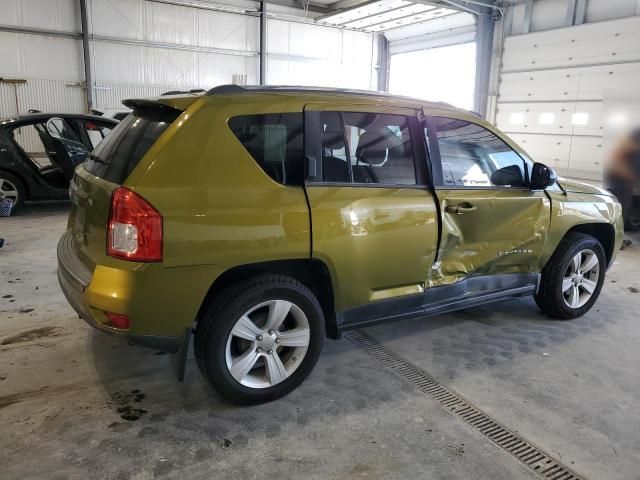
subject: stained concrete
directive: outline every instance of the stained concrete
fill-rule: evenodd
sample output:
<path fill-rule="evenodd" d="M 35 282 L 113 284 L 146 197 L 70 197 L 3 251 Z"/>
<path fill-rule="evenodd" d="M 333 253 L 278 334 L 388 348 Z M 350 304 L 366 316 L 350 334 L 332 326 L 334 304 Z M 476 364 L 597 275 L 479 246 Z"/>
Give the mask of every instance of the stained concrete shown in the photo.
<path fill-rule="evenodd" d="M 7 240 L 0 253 L 0 479 L 63 478 L 268 478 L 403 479 L 517 479 L 538 478 L 524 466 L 408 384 L 400 380 L 346 340 L 328 341 L 316 369 L 303 385 L 284 399 L 257 407 L 237 407 L 224 402 L 204 382 L 191 358 L 185 383 L 173 381 L 167 356 L 94 331 L 77 319 L 59 291 L 55 278 L 55 246 L 66 222 L 67 204 L 28 207 L 22 215 L 0 220 L 0 236 Z M 640 265 L 640 239 L 620 255 L 595 310 L 574 322 L 554 322 L 540 316 L 531 300 L 523 299 L 444 316 L 375 327 L 366 330 L 396 352 L 420 366 L 523 435 L 590 478 L 640 478 L 634 466 L 640 456 L 640 401 L 638 323 L 640 279 L 635 271 Z"/>

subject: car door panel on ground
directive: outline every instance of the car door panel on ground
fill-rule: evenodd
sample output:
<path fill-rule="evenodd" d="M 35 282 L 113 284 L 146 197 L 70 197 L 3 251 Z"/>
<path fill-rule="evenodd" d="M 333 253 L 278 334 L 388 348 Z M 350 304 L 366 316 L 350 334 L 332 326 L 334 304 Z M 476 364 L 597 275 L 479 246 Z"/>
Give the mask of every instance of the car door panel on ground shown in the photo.
<path fill-rule="evenodd" d="M 442 227 L 439 252 L 429 276 L 428 286 L 432 287 L 454 283 L 468 276 L 510 274 L 541 271 L 540 260 L 550 219 L 550 202 L 544 191 L 533 191 L 528 188 L 528 174 L 531 165 L 494 132 L 481 125 L 457 118 L 449 112 L 447 116 L 434 116 L 427 119 L 425 133 L 431 154 L 435 189 L 442 217 Z"/>
<path fill-rule="evenodd" d="M 426 182 L 425 153 L 417 140 L 421 133 L 415 110 L 387 107 L 372 108 L 355 105 L 310 104 L 305 107 L 305 123 L 306 191 L 311 210 L 313 256 L 324 261 L 332 271 L 335 292 L 340 292 L 335 300 L 337 312 L 345 312 L 374 301 L 400 298 L 423 292 L 425 280 L 435 258 L 438 232 L 437 209 L 433 194 Z M 412 295 L 419 302 L 420 295 Z"/>

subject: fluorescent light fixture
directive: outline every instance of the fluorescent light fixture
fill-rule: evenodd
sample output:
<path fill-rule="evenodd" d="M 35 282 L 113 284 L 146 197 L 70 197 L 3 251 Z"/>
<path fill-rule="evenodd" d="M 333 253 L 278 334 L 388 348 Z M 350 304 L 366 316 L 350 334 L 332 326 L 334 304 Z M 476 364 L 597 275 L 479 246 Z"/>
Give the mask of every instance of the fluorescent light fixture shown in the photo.
<path fill-rule="evenodd" d="M 341 10 L 316 17 L 315 22 L 324 23 L 369 31 L 383 31 L 426 21 L 457 12 L 449 9 L 406 0 L 378 0 Z"/>
<path fill-rule="evenodd" d="M 510 119 L 510 123 L 514 125 L 520 125 L 524 123 L 524 113 L 522 112 L 513 112 L 515 113 L 511 113 L 509 119 Z"/>
<path fill-rule="evenodd" d="M 574 113 L 573 113 L 571 118 L 571 122 L 573 125 L 582 126 L 587 125 L 588 123 L 589 118 L 589 114 L 585 112 L 576 112 Z"/>
<path fill-rule="evenodd" d="M 549 112 L 545 112 L 540 114 L 538 120 L 541 125 L 549 125 L 553 124 L 555 120 L 555 116 L 554 113 Z"/>

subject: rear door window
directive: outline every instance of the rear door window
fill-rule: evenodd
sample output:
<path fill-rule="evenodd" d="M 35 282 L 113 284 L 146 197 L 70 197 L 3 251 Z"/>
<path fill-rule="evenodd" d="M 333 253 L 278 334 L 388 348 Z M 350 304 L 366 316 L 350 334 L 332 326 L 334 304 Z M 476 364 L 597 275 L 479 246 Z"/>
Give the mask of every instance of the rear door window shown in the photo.
<path fill-rule="evenodd" d="M 278 183 L 290 185 L 301 185 L 303 178 L 303 139 L 304 133 L 302 113 L 275 113 L 237 116 L 230 119 L 228 125 L 236 137 L 251 156 L 265 172 Z"/>
<path fill-rule="evenodd" d="M 174 120 L 178 117 L 181 112 L 176 110 L 150 108 L 133 112 L 120 122 L 106 138 L 100 142 L 85 163 L 85 169 L 97 177 L 116 183 L 122 183 L 127 178 L 149 149 Z"/>
<path fill-rule="evenodd" d="M 349 147 L 350 159 L 354 183 L 370 183 L 392 185 L 416 185 L 416 172 L 414 162 L 414 155 L 407 117 L 399 115 L 372 113 L 354 113 L 344 112 L 343 116 L 346 136 Z"/>
<path fill-rule="evenodd" d="M 333 183 L 374 184 L 396 186 L 417 184 L 415 157 L 410 131 L 408 117 L 394 114 L 350 112 L 321 112 L 322 178 L 315 181 Z"/>
<path fill-rule="evenodd" d="M 22 125 L 12 130 L 12 136 L 15 142 L 29 158 L 38 168 L 43 168 L 51 165 L 50 155 L 56 155 L 53 147 L 47 148 L 43 141 L 43 136 L 47 141 L 49 138 L 45 131 L 44 122 Z"/>

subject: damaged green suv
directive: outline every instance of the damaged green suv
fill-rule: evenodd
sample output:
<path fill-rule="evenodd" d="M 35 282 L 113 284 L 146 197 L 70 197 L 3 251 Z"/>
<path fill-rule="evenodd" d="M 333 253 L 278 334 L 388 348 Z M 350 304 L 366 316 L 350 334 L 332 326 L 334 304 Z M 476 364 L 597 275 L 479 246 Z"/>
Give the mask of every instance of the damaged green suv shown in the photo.
<path fill-rule="evenodd" d="M 144 345 L 173 353 L 173 363 L 181 379 L 192 336 L 198 367 L 215 388 L 235 402 L 264 402 L 287 394 L 304 380 L 318 359 L 325 336 L 337 339 L 343 331 L 390 320 L 432 315 L 517 296 L 533 295 L 539 307 L 551 317 L 568 319 L 582 315 L 594 305 L 623 237 L 620 205 L 609 193 L 593 186 L 557 180 L 552 170 L 532 160 L 510 139 L 477 116 L 446 105 L 372 93 L 285 88 L 221 86 L 202 95 L 186 94 L 123 102 L 133 110 L 76 171 L 70 187 L 72 206 L 67 230 L 58 244 L 59 282 L 69 302 L 83 319 L 102 331 L 118 334 Z"/>

